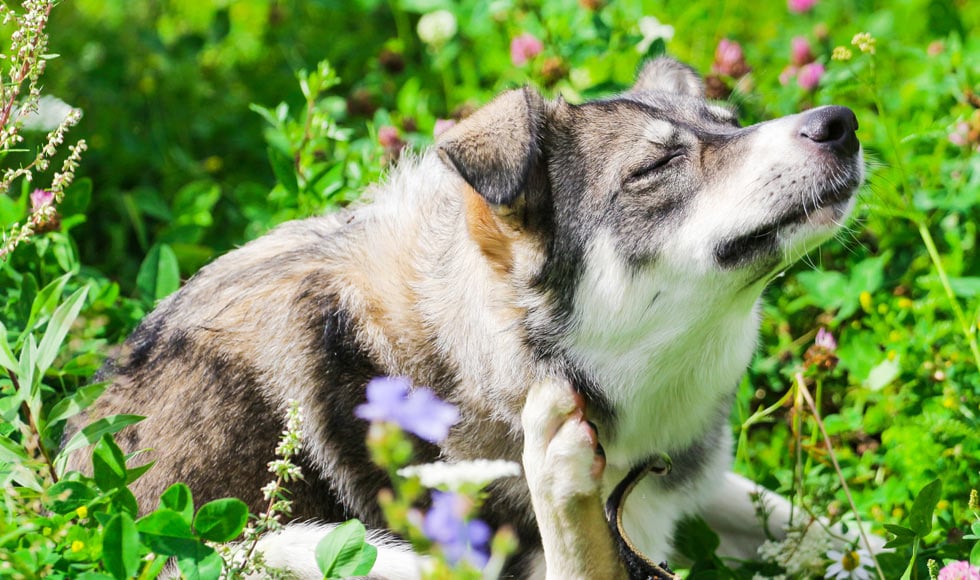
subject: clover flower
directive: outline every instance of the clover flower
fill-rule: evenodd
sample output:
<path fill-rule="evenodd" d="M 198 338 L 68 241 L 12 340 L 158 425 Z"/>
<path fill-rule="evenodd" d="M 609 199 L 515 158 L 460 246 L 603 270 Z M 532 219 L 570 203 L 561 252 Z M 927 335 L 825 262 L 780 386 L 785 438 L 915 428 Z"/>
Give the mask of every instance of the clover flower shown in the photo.
<path fill-rule="evenodd" d="M 423 15 L 419 20 L 417 26 L 417 32 L 420 39 L 431 47 L 437 49 L 441 47 L 455 36 L 458 28 L 457 21 L 454 15 L 449 10 L 441 9 Z"/>
<path fill-rule="evenodd" d="M 528 33 L 524 33 L 512 39 L 510 46 L 510 52 L 512 63 L 516 66 L 524 66 L 528 61 L 542 52 L 544 47 L 542 42 L 534 36 Z"/>
<path fill-rule="evenodd" d="M 796 13 L 804 13 L 809 11 L 817 4 L 817 0 L 788 0 L 787 4 L 789 11 Z"/>
<path fill-rule="evenodd" d="M 870 572 L 873 568 L 873 559 L 869 552 L 864 549 L 842 551 L 831 550 L 826 553 L 833 562 L 827 569 L 825 579 L 846 580 L 850 579 L 863 580 L 869 580 L 871 576 Z"/>
<path fill-rule="evenodd" d="M 661 23 L 655 16 L 644 16 L 638 22 L 639 31 L 642 36 L 641 40 L 636 47 L 638 53 L 646 54 L 652 43 L 659 39 L 663 39 L 665 43 L 670 41 L 674 37 L 675 31 L 673 26 Z"/>
<path fill-rule="evenodd" d="M 447 131 L 451 128 L 456 125 L 456 121 L 451 119 L 440 119 L 436 119 L 433 130 L 433 136 L 437 137 Z"/>
<path fill-rule="evenodd" d="M 859 49 L 863 53 L 876 54 L 876 39 L 869 33 L 863 32 L 861 33 L 857 33 L 853 38 L 851 44 Z"/>
<path fill-rule="evenodd" d="M 459 413 L 455 406 L 442 401 L 427 387 L 411 389 L 411 381 L 406 377 L 382 377 L 371 380 L 366 387 L 367 402 L 355 408 L 355 415 L 360 418 L 372 421 L 386 421 L 391 422 L 427 441 L 435 443 L 444 439 L 448 434 L 450 427 L 459 421 Z"/>
<path fill-rule="evenodd" d="M 466 519 L 471 500 L 465 496 L 450 492 L 434 491 L 432 495 L 432 506 L 425 516 L 422 527 L 424 533 L 440 546 L 448 561 L 452 564 L 465 560 L 480 568 L 485 566 L 489 558 L 489 541 L 491 537 L 491 528 L 480 519 Z"/>
<path fill-rule="evenodd" d="M 938 573 L 938 580 L 980 580 L 980 569 L 965 561 L 955 561 L 944 566 Z"/>
<path fill-rule="evenodd" d="M 800 68 L 797 77 L 797 82 L 800 87 L 808 91 L 814 91 L 818 86 L 825 72 L 825 68 L 823 64 L 819 63 L 810 63 Z"/>
<path fill-rule="evenodd" d="M 745 59 L 743 50 L 739 43 L 723 37 L 719 42 L 716 48 L 712 71 L 718 74 L 726 75 L 733 78 L 740 78 L 750 71 Z"/>
<path fill-rule="evenodd" d="M 814 61 L 814 56 L 809 41 L 804 37 L 798 36 L 791 39 L 791 63 L 798 68 Z"/>

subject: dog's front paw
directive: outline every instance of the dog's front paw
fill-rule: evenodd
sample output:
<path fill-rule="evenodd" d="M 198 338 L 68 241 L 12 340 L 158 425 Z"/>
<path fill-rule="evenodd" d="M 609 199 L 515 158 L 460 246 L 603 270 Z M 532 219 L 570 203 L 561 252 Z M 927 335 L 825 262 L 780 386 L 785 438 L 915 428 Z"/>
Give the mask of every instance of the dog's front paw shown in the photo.
<path fill-rule="evenodd" d="M 525 440 L 523 455 L 523 465 L 533 498 L 552 509 L 567 508 L 585 496 L 597 497 L 600 491 L 600 482 L 605 463 L 595 426 L 586 421 L 584 399 L 569 384 L 550 379 L 532 386 L 522 416 Z"/>

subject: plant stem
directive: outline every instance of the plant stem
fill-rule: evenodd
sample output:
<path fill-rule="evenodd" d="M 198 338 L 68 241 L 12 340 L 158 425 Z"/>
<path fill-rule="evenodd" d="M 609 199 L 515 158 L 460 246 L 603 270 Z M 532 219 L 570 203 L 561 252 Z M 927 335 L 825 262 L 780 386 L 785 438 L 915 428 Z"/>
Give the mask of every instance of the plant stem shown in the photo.
<path fill-rule="evenodd" d="M 960 325 L 961 330 L 968 341 L 976 365 L 980 370 L 980 345 L 978 345 L 976 329 L 971 327 L 953 291 L 933 238 L 926 223 L 921 219 L 915 220 L 920 236 L 923 240 L 934 266 L 938 274 L 948 300 Z"/>
<path fill-rule="evenodd" d="M 796 387 L 814 415 L 814 419 L 822 435 L 829 456 L 840 481 L 851 509 L 855 517 L 860 535 L 864 544 L 867 548 L 879 576 L 880 580 L 887 580 L 877 560 L 852 496 L 835 454 L 831 441 L 815 403 L 807 387 L 801 372 L 796 372 L 795 377 Z"/>
<path fill-rule="evenodd" d="M 43 443 L 42 437 L 36 423 L 34 414 L 26 401 L 23 401 L 21 408 L 28 420 L 29 431 L 28 436 L 36 438 L 37 443 L 37 447 L 44 459 L 45 465 L 53 483 L 57 483 L 59 479 L 51 457 Z M 7 369 L 8 376 L 12 383 L 14 391 L 19 391 L 20 387 L 16 376 L 11 370 Z"/>

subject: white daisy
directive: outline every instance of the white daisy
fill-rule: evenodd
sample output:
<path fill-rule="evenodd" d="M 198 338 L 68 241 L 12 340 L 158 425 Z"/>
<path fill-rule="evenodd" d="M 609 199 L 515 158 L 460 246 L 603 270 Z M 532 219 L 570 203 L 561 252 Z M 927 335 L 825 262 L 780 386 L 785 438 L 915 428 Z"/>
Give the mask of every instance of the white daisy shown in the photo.
<path fill-rule="evenodd" d="M 870 580 L 871 576 L 870 570 L 874 568 L 873 560 L 871 554 L 865 549 L 843 551 L 829 550 L 826 555 L 834 562 L 827 569 L 825 578 L 836 580 Z"/>

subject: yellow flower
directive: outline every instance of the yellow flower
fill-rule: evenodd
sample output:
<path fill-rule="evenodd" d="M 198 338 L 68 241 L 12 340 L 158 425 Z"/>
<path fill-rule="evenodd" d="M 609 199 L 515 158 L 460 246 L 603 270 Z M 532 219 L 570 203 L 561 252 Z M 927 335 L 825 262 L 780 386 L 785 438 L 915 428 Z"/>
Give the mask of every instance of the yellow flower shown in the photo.
<path fill-rule="evenodd" d="M 77 553 L 85 548 L 85 544 L 79 540 L 74 540 L 71 545 L 70 548 L 73 553 Z"/>
<path fill-rule="evenodd" d="M 88 510 L 86 506 L 82 506 L 78 508 L 77 507 L 76 513 L 78 517 L 83 519 L 87 517 L 88 515 Z"/>
<path fill-rule="evenodd" d="M 912 300 L 906 297 L 903 297 L 898 300 L 898 307 L 904 310 L 911 309 L 914 304 Z"/>
<path fill-rule="evenodd" d="M 839 61 L 848 61 L 852 58 L 853 54 L 851 50 L 843 46 L 839 46 L 834 48 L 832 55 L 832 60 Z"/>
<path fill-rule="evenodd" d="M 876 39 L 866 32 L 858 33 L 853 37 L 851 44 L 858 47 L 860 51 L 864 53 L 875 54 L 876 48 Z"/>
<path fill-rule="evenodd" d="M 871 294 L 867 291 L 862 291 L 859 296 L 859 301 L 862 309 L 869 313 L 871 312 L 872 303 L 872 299 Z"/>

